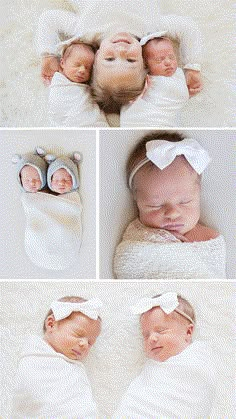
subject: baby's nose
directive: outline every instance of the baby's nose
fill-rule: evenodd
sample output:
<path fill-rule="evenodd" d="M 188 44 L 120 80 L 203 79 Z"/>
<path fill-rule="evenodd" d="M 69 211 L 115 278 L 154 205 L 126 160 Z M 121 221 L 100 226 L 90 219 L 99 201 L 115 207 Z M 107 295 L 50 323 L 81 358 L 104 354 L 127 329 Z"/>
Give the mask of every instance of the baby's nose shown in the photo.
<path fill-rule="evenodd" d="M 165 216 L 171 219 L 176 219 L 180 215 L 178 207 L 175 205 L 170 205 L 166 207 L 165 212 Z"/>
<path fill-rule="evenodd" d="M 83 337 L 79 339 L 79 346 L 86 347 L 88 346 L 88 339 L 84 337 Z"/>
<path fill-rule="evenodd" d="M 78 72 L 80 73 L 84 73 L 85 71 L 85 67 L 86 66 L 82 65 L 78 67 Z"/>
<path fill-rule="evenodd" d="M 153 333 L 151 333 L 149 337 L 150 342 L 156 342 L 158 340 L 159 336 L 157 332 Z"/>

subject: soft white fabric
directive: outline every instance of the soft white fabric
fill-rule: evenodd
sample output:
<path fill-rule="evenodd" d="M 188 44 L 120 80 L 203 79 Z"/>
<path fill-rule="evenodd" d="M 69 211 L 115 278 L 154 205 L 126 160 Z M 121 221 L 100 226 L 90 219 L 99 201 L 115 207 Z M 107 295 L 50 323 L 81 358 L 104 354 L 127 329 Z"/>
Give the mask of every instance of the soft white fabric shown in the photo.
<path fill-rule="evenodd" d="M 81 236 L 82 232 L 81 217 L 82 208 L 79 193 L 75 191 L 67 194 L 54 195 L 41 192 L 35 193 L 26 193 L 22 194 L 22 203 L 26 218 L 25 243 L 25 250 L 32 262 L 38 266 L 48 269 L 53 269 L 58 270 L 65 269 L 75 263 L 78 256 L 81 243 Z"/>
<path fill-rule="evenodd" d="M 226 256 L 225 243 L 224 239 L 221 235 L 214 239 L 208 241 L 194 242 L 182 242 L 169 232 L 165 231 L 163 236 L 162 230 L 146 227 L 137 219 L 130 223 L 125 232 L 121 243 L 117 246 L 114 259 L 114 275 L 118 279 L 208 279 L 225 278 L 225 262 Z"/>
<path fill-rule="evenodd" d="M 215 357 L 213 352 L 204 342 L 196 341 L 188 346 L 185 350 L 163 362 L 156 361 L 151 359 L 147 361 L 141 373 L 130 385 L 125 395 L 117 412 L 114 414 L 113 419 L 142 419 L 167 418 L 178 419 L 188 418 L 197 419 L 207 418 L 211 412 L 212 407 L 215 395 L 216 383 L 216 370 Z"/>
<path fill-rule="evenodd" d="M 181 125 L 180 122 L 180 115 L 182 110 L 188 101 L 189 97 L 189 93 L 186 83 L 185 76 L 182 69 L 177 68 L 176 72 L 170 77 L 160 76 L 150 76 L 150 85 L 144 95 L 132 103 L 124 106 L 122 108 L 120 116 L 120 127 L 143 127 L 147 126 L 152 127 L 169 127 Z"/>
<path fill-rule="evenodd" d="M 96 412 L 96 406 L 92 394 L 90 384 L 87 377 L 84 365 L 79 361 L 73 360 L 68 358 L 62 354 L 57 352 L 39 336 L 33 335 L 26 341 L 19 362 L 19 366 L 16 378 L 16 383 L 14 391 L 12 419 L 29 419 L 33 418 L 44 419 L 94 419 L 97 417 Z"/>
<path fill-rule="evenodd" d="M 160 307 L 166 314 L 170 314 L 171 313 L 178 307 L 179 303 L 178 298 L 176 293 L 172 292 L 168 292 L 161 295 L 159 297 L 151 298 L 146 297 L 138 301 L 135 306 L 132 306 L 131 309 L 134 314 L 140 314 L 144 313 L 148 311 L 154 307 Z"/>
<path fill-rule="evenodd" d="M 99 310 L 102 306 L 102 304 L 101 300 L 94 298 L 80 303 L 78 302 L 57 301 L 53 301 L 50 307 L 52 310 L 56 321 L 64 319 L 68 317 L 74 312 L 80 312 L 84 314 L 88 317 L 92 319 L 97 320 L 99 315 Z"/>
<path fill-rule="evenodd" d="M 56 72 L 53 77 L 50 87 L 48 103 L 49 118 L 52 126 L 64 126 L 71 127 L 75 126 L 84 127 L 105 127 L 109 126 L 104 113 L 99 108 L 97 104 L 92 102 L 91 98 L 89 85 L 72 82 L 59 72 Z"/>
<path fill-rule="evenodd" d="M 148 8 L 144 0 L 137 0 L 136 2 L 124 0 L 103 0 L 102 5 L 100 0 L 91 0 L 93 1 L 82 2 L 79 9 L 78 15 L 68 12 L 55 10 L 44 12 L 40 18 L 36 35 L 36 46 L 39 56 L 48 53 L 57 54 L 57 46 L 60 42 L 60 38 L 59 34 L 63 33 L 69 37 L 76 36 L 87 42 L 99 41 L 102 34 L 113 33 L 123 31 L 127 31 L 136 35 L 140 38 L 148 32 L 161 31 L 168 31 L 171 37 L 180 41 L 180 52 L 183 64 L 186 68 L 195 63 L 201 63 L 202 59 L 202 44 L 201 35 L 195 22 L 190 18 L 172 15 L 166 16 L 160 16 L 158 4 L 156 0 L 149 0 Z"/>

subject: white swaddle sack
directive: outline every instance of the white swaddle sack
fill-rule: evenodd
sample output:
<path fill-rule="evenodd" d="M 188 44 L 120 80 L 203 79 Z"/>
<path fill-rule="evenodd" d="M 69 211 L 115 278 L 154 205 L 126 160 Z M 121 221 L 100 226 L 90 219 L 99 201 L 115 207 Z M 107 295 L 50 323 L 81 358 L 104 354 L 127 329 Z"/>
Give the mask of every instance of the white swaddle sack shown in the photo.
<path fill-rule="evenodd" d="M 92 396 L 91 387 L 86 374 L 85 368 L 82 362 L 70 359 L 62 354 L 57 352 L 39 336 L 33 335 L 27 340 L 19 361 L 19 366 L 16 377 L 16 382 L 14 390 L 13 405 L 11 419 L 29 419 L 33 418 L 44 419 L 97 419 L 96 406 Z"/>
<path fill-rule="evenodd" d="M 90 86 L 86 84 L 72 82 L 66 78 L 63 74 L 56 72 L 53 77 L 49 90 L 48 108 L 49 118 L 52 126 L 81 127 L 105 127 L 109 126 L 105 116 L 97 104 L 93 102 L 90 91 Z"/>
<path fill-rule="evenodd" d="M 53 269 L 58 270 L 65 269 L 75 263 L 78 258 L 81 241 L 82 228 L 81 221 L 81 216 L 82 208 L 79 193 L 76 191 L 60 195 L 54 195 L 42 192 L 32 193 L 23 193 L 21 198 L 26 218 L 25 243 L 25 250 L 30 259 L 35 265 L 48 269 Z"/>
<path fill-rule="evenodd" d="M 143 225 L 137 219 L 130 223 L 125 232 L 121 243 L 117 246 L 114 259 L 114 274 L 117 279 L 218 279 L 222 279 L 226 277 L 225 267 L 226 261 L 226 255 L 225 242 L 223 236 L 221 235 L 212 240 L 197 242 L 182 242 L 176 238 L 172 233 L 158 229 L 149 228 Z M 168 239 L 162 237 L 162 232 L 168 235 Z"/>
<path fill-rule="evenodd" d="M 213 352 L 204 342 L 196 341 L 188 346 L 185 350 L 163 362 L 150 359 L 146 362 L 143 369 L 140 374 L 130 385 L 122 400 L 117 412 L 113 415 L 113 419 L 162 419 L 166 418 L 179 419 L 189 418 L 194 419 L 201 419 L 209 417 L 216 392 L 217 377 L 216 370 L 216 358 Z"/>
<path fill-rule="evenodd" d="M 125 127 L 129 126 L 136 127 L 152 126 L 159 127 L 170 127 L 180 125 L 181 111 L 189 99 L 189 94 L 184 74 L 182 69 L 177 68 L 176 72 L 170 77 L 160 76 L 150 76 L 150 85 L 144 95 L 131 104 L 123 106 L 120 115 L 120 126 Z"/>

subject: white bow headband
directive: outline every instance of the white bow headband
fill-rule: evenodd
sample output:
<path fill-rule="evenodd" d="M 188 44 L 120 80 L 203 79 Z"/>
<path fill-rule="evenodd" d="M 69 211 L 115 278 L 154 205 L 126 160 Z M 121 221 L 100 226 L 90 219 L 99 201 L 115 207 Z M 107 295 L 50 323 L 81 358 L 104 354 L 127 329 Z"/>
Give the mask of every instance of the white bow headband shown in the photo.
<path fill-rule="evenodd" d="M 174 292 L 168 292 L 166 293 L 161 295 L 161 296 L 153 298 L 143 298 L 139 301 L 138 301 L 136 305 L 131 307 L 131 311 L 135 314 L 142 314 L 150 310 L 155 307 L 159 307 L 167 314 L 169 314 L 175 311 L 180 314 L 186 318 L 192 323 L 194 324 L 194 323 L 193 319 L 180 309 L 177 309 L 179 303 L 177 294 Z"/>
<path fill-rule="evenodd" d="M 52 302 L 51 307 L 50 307 L 52 311 L 56 321 L 64 319 L 68 317 L 74 312 L 80 312 L 87 316 L 88 317 L 94 320 L 97 320 L 99 315 L 99 310 L 103 305 L 101 301 L 101 300 L 94 298 L 87 301 L 79 303 L 74 302 L 54 301 Z"/>
<path fill-rule="evenodd" d="M 158 140 L 148 141 L 146 144 L 146 157 L 139 162 L 134 168 L 131 172 L 129 179 L 129 188 L 132 189 L 132 182 L 135 175 L 140 168 L 148 162 L 151 161 L 155 165 L 162 170 L 171 164 L 177 156 L 184 155 L 184 156 L 188 162 L 197 173 L 201 174 L 207 166 L 211 160 L 211 159 L 207 151 L 195 140 L 187 138 L 181 141 L 174 142 L 163 140 Z"/>

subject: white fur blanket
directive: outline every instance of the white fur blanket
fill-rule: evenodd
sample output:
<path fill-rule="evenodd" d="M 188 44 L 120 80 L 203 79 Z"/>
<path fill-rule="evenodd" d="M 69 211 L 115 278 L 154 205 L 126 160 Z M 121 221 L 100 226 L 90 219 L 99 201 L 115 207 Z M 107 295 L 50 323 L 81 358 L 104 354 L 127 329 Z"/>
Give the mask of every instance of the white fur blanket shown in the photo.
<path fill-rule="evenodd" d="M 53 195 L 42 192 L 33 193 L 22 193 L 22 202 L 26 218 L 25 243 L 25 249 L 27 254 L 33 263 L 43 268 L 56 270 L 65 269 L 75 263 L 78 256 L 81 243 L 81 213 L 82 209 L 80 199 L 78 192 L 73 192 L 61 195 Z"/>
<path fill-rule="evenodd" d="M 93 399 L 90 385 L 86 373 L 84 365 L 79 361 L 74 361 L 55 351 L 39 336 L 31 336 L 26 342 L 22 352 L 16 377 L 16 384 L 14 389 L 12 419 L 48 418 L 53 419 L 96 419 L 96 407 Z"/>
<path fill-rule="evenodd" d="M 0 114 L 0 125 L 8 127 L 19 127 L 48 126 L 47 105 L 48 89 L 44 87 L 40 79 L 40 62 L 34 47 L 34 39 L 39 17 L 43 10 L 57 9 L 75 11 L 79 11 L 79 0 L 22 0 L 13 0 L 9 2 L 2 2 L 0 7 L 1 13 L 1 50 L 4 62 L 1 70 L 0 89 L 0 99 L 2 106 Z M 174 14 L 192 17 L 198 24 L 203 34 L 205 45 L 204 49 L 205 53 L 202 71 L 204 84 L 203 92 L 192 99 L 182 113 L 182 126 L 213 126 L 218 127 L 235 126 L 234 101 L 233 89 L 234 83 L 234 12 L 232 0 L 198 0 L 190 0 L 183 2 L 183 0 L 160 1 L 162 14 Z M 116 119 L 114 123 L 119 123 Z"/>
<path fill-rule="evenodd" d="M 159 362 L 151 359 L 147 361 L 140 375 L 132 382 L 123 398 L 121 404 L 113 418 L 116 419 L 138 419 L 169 418 L 173 419 L 186 418 L 191 418 L 196 419 L 205 418 L 209 416 L 215 396 L 216 382 L 216 363 L 214 363 L 214 355 L 204 342 L 196 341 L 190 345 L 181 353 L 163 362 Z"/>
<path fill-rule="evenodd" d="M 146 232 L 144 238 L 140 239 L 140 233 L 138 220 L 134 220 L 127 228 L 123 239 L 116 249 L 114 261 L 114 271 L 116 278 L 121 279 L 206 279 L 226 278 L 225 265 L 226 260 L 225 243 L 223 236 L 219 236 L 213 240 L 192 243 L 188 242 L 154 242 L 153 236 L 159 236 L 158 229 L 156 234 L 150 229 L 143 227 Z"/>

